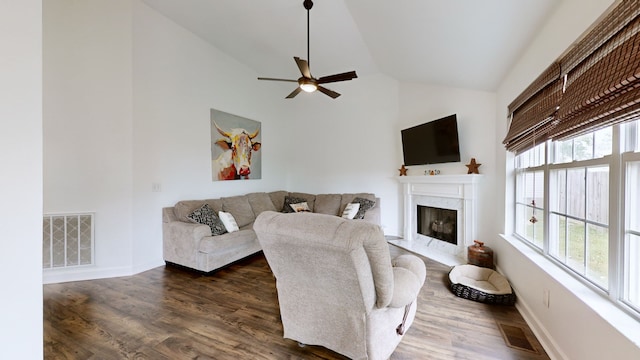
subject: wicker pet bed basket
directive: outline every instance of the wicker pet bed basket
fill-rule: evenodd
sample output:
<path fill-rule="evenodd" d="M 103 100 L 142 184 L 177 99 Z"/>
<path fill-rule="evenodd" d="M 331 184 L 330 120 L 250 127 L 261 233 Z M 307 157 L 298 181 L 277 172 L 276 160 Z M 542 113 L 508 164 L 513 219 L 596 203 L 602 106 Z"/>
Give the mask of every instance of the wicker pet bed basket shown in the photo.
<path fill-rule="evenodd" d="M 452 292 L 459 297 L 483 303 L 505 305 L 513 305 L 516 299 L 515 295 L 511 287 L 503 276 L 491 269 L 483 268 L 473 265 L 460 265 L 452 267 L 447 277 L 449 281 Z"/>

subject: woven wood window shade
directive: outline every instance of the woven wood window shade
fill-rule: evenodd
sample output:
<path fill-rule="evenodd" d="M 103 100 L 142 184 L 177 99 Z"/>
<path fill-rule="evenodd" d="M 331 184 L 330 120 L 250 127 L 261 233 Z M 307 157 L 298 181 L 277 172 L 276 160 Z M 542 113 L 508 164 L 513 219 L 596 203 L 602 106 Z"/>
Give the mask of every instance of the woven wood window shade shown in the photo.
<path fill-rule="evenodd" d="M 508 106 L 512 119 L 507 136 L 503 142 L 507 150 L 518 153 L 533 147 L 534 142 L 539 143 L 548 139 L 563 140 L 618 123 L 635 119 L 640 115 L 640 0 L 623 0 L 558 61 L 554 63 Z M 564 93 L 561 89 L 565 77 L 566 81 Z"/>
<path fill-rule="evenodd" d="M 559 123 L 551 132 L 551 139 L 561 140 L 573 137 L 634 118 L 640 111 L 640 1 L 623 1 L 620 5 L 589 33 L 561 62 L 562 70 L 567 76 L 566 89 L 561 101 L 558 116 Z"/>
<path fill-rule="evenodd" d="M 509 130 L 503 142 L 507 150 L 519 153 L 532 147 L 537 143 L 543 142 L 549 138 L 551 130 L 555 124 L 555 115 L 562 96 L 563 83 L 561 79 L 560 63 L 553 63 L 528 87 L 509 105 L 509 112 L 511 119 Z"/>

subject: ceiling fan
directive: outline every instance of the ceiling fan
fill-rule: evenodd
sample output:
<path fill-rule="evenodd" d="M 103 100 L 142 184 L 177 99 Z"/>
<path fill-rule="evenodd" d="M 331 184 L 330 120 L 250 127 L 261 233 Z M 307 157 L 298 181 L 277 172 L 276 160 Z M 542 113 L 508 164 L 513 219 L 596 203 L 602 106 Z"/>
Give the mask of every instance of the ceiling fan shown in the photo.
<path fill-rule="evenodd" d="M 286 97 L 288 99 L 293 98 L 302 91 L 309 92 L 313 92 L 317 90 L 335 99 L 341 95 L 336 92 L 321 86 L 323 84 L 351 80 L 357 77 L 356 72 L 352 71 L 321 77 L 316 79 L 312 76 L 310 71 L 309 36 L 309 16 L 310 10 L 313 6 L 313 1 L 309 0 L 304 0 L 303 5 L 307 12 L 307 61 L 298 57 L 293 57 L 302 75 L 298 80 L 286 79 L 259 77 L 258 80 L 282 81 L 289 82 L 298 82 L 298 87 Z"/>

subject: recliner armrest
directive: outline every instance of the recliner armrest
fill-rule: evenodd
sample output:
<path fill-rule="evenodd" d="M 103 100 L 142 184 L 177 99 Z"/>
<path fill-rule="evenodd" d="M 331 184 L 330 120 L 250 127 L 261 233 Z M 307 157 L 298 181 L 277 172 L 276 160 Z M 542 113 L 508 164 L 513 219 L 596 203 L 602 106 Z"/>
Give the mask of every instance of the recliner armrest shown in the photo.
<path fill-rule="evenodd" d="M 407 254 L 398 256 L 392 260 L 392 266 L 404 268 L 409 270 L 417 276 L 420 282 L 420 286 L 423 285 L 426 278 L 426 267 L 424 261 L 418 257 L 414 255 Z"/>
<path fill-rule="evenodd" d="M 394 308 L 403 307 L 409 304 L 416 299 L 424 283 L 426 276 L 426 268 L 424 262 L 414 255 L 402 255 L 397 257 L 392 261 L 394 282 L 394 289 L 392 299 L 389 306 Z"/>

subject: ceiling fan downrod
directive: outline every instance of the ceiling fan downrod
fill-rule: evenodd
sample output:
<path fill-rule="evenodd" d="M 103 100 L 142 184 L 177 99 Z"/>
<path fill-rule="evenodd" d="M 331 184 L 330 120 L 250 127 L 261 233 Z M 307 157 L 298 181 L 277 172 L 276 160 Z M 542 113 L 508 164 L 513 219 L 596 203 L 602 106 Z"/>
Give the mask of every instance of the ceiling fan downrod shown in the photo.
<path fill-rule="evenodd" d="M 313 6 L 313 1 L 311 0 L 304 0 L 303 5 L 304 7 L 307 11 L 307 62 L 310 67 L 310 10 Z"/>

